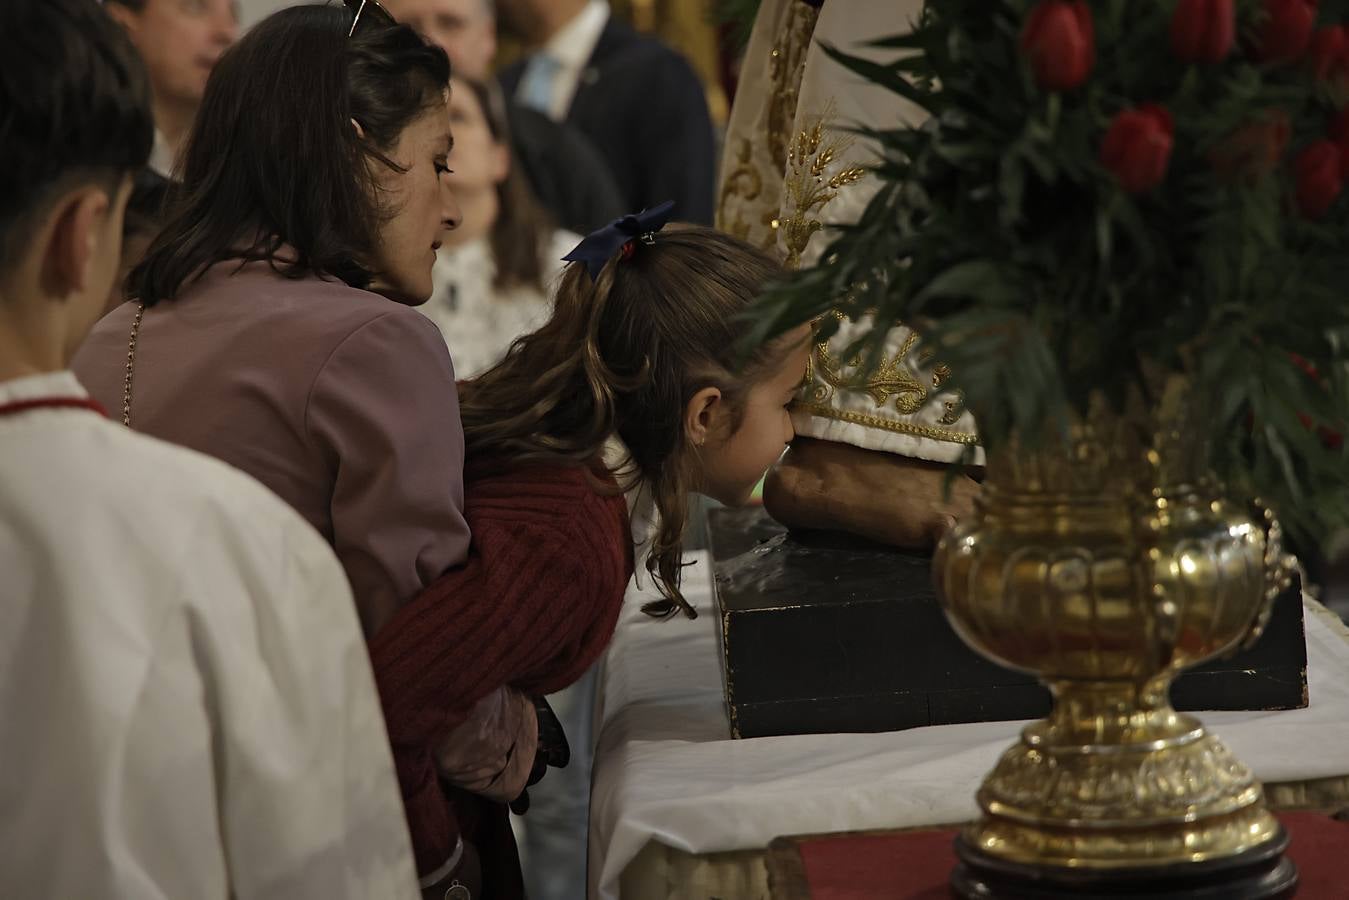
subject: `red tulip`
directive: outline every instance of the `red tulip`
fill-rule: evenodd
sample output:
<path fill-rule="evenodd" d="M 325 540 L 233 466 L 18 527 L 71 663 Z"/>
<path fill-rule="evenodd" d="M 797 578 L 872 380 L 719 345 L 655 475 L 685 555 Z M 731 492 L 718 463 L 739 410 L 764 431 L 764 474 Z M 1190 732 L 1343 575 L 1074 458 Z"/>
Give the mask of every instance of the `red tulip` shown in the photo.
<path fill-rule="evenodd" d="M 1308 360 L 1299 354 L 1291 351 L 1289 355 L 1294 364 L 1309 377 L 1313 380 L 1320 381 L 1319 370 Z"/>
<path fill-rule="evenodd" d="M 1138 107 L 1120 112 L 1112 122 L 1101 144 L 1099 161 L 1112 173 L 1126 192 L 1139 193 L 1154 188 L 1164 180 L 1172 150 L 1174 130 L 1172 117 L 1166 109 L 1157 105 L 1145 104 Z"/>
<path fill-rule="evenodd" d="M 1285 62 L 1298 59 L 1304 54 L 1311 40 L 1316 13 L 1317 0 L 1264 0 L 1264 14 L 1259 23 L 1256 36 L 1255 55 L 1258 60 L 1269 62 Z"/>
<path fill-rule="evenodd" d="M 1340 432 L 1323 425 L 1316 425 L 1310 416 L 1305 413 L 1297 413 L 1297 417 L 1304 428 L 1309 431 L 1315 430 L 1317 437 L 1327 449 L 1334 450 L 1342 449 L 1344 442 L 1343 434 Z"/>
<path fill-rule="evenodd" d="M 1021 51 L 1027 56 L 1038 84 L 1049 91 L 1066 91 L 1078 87 L 1085 82 L 1094 64 L 1095 50 L 1093 21 L 1087 3 L 1082 0 L 1043 0 L 1031 10 L 1022 31 L 1020 41 Z"/>
<path fill-rule="evenodd" d="M 1344 440 L 1341 432 L 1322 425 L 1316 425 L 1308 414 L 1299 412 L 1297 416 L 1302 425 L 1308 430 L 1315 428 L 1318 437 L 1326 448 L 1333 450 L 1342 449 Z M 1318 369 L 1308 360 L 1296 353 L 1289 353 L 1293 363 L 1309 377 L 1315 381 L 1324 384 L 1324 380 L 1320 377 Z"/>
<path fill-rule="evenodd" d="M 1345 106 L 1340 111 L 1329 127 L 1328 132 L 1330 139 L 1342 145 L 1349 144 L 1349 106 Z"/>
<path fill-rule="evenodd" d="M 1349 49 L 1349 31 L 1341 26 L 1327 26 L 1316 31 L 1311 41 L 1308 56 L 1309 65 L 1315 78 L 1320 81 L 1329 81 L 1332 77 L 1342 73 L 1346 60 L 1346 53 Z"/>
<path fill-rule="evenodd" d="M 1322 139 L 1311 144 L 1298 155 L 1293 164 L 1296 187 L 1296 199 L 1300 212 L 1307 218 L 1318 219 L 1323 217 L 1342 191 L 1344 178 L 1342 172 L 1342 150 L 1330 140 Z"/>
<path fill-rule="evenodd" d="M 1240 128 L 1210 152 L 1209 159 L 1215 170 L 1226 180 L 1254 180 L 1274 170 L 1285 152 L 1291 132 L 1288 116 L 1282 110 L 1274 109 L 1268 111 L 1260 118 Z"/>
<path fill-rule="evenodd" d="M 1342 26 L 1328 26 L 1317 31 L 1312 40 L 1308 56 L 1309 66 L 1314 78 L 1330 87 L 1337 98 L 1343 100 L 1349 93 L 1349 28 Z"/>
<path fill-rule="evenodd" d="M 1185 62 L 1217 63 L 1226 57 L 1234 44 L 1236 28 L 1233 0 L 1179 0 L 1171 21 L 1170 32 L 1172 49 L 1177 58 Z"/>

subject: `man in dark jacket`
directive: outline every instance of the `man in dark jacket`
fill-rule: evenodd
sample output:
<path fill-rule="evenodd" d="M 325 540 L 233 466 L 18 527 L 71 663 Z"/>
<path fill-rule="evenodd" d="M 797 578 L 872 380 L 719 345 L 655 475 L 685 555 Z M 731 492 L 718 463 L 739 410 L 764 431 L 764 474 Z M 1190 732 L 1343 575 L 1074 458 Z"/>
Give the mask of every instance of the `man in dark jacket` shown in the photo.
<path fill-rule="evenodd" d="M 502 87 L 522 105 L 538 109 L 556 121 L 569 123 L 587 136 L 607 159 L 629 211 L 652 207 L 666 200 L 676 201 L 675 217 L 704 224 L 712 224 L 715 168 L 715 141 L 703 87 L 685 58 L 658 40 L 637 33 L 611 16 L 606 0 L 498 0 L 502 23 L 519 34 L 534 52 L 501 74 Z"/>
<path fill-rule="evenodd" d="M 576 129 L 555 121 L 542 113 L 513 102 L 506 103 L 514 159 L 543 207 L 549 211 L 559 226 L 582 235 L 596 229 L 628 211 L 604 157 L 588 139 Z M 384 0 L 383 5 L 400 21 L 413 27 L 448 53 L 455 75 L 478 81 L 487 81 L 496 52 L 496 22 L 492 0 Z"/>

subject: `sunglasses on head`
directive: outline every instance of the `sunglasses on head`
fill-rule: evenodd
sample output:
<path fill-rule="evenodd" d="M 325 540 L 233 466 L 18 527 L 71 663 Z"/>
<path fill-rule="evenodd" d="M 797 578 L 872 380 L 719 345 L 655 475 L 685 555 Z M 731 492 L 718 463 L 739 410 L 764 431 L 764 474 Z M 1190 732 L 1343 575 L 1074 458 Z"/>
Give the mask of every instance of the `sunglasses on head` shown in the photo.
<path fill-rule="evenodd" d="M 367 27 L 374 27 L 383 28 L 397 25 L 396 19 L 376 0 L 343 0 L 347 9 L 353 12 L 353 20 L 348 37 L 354 36 L 358 28 Z"/>

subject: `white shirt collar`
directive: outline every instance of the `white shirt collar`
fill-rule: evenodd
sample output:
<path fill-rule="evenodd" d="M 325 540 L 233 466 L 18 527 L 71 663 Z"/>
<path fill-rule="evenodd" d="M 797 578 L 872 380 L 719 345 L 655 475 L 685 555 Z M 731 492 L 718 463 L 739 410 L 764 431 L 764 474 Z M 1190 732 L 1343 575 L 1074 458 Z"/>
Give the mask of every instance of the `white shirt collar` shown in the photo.
<path fill-rule="evenodd" d="M 616 433 L 606 441 L 602 456 L 605 466 L 617 475 L 628 509 L 630 527 L 635 550 L 634 556 L 639 571 L 654 539 L 659 523 L 659 516 L 651 489 L 636 467 L 629 450 Z"/>
<path fill-rule="evenodd" d="M 592 55 L 610 16 L 610 8 L 607 0 L 592 0 L 566 25 L 557 32 L 543 47 L 543 51 L 553 57 L 566 69 L 577 71 L 585 67 Z"/>
<path fill-rule="evenodd" d="M 4 405 L 41 399 L 62 398 L 73 398 L 86 399 L 88 394 L 72 372 L 65 370 L 22 377 L 0 382 L 0 405 Z"/>
<path fill-rule="evenodd" d="M 172 152 L 163 134 L 159 129 L 155 129 L 154 136 L 154 141 L 150 157 L 147 164 L 152 171 L 166 179 L 172 179 L 175 160 Z"/>

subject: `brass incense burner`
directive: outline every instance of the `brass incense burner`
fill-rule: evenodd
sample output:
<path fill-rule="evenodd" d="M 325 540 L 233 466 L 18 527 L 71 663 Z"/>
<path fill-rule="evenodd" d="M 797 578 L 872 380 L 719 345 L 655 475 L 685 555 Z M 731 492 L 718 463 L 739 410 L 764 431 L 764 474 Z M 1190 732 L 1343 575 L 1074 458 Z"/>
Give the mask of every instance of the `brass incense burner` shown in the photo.
<path fill-rule="evenodd" d="M 961 858 L 1049 880 L 1147 873 L 1221 870 L 1225 861 L 1264 860 L 1270 892 L 1241 895 L 1273 897 L 1296 881 L 1291 864 L 1278 858 L 1287 837 L 1264 805 L 1262 788 L 1249 770 L 1194 718 L 1171 708 L 1168 686 L 1179 671 L 1259 638 L 1275 597 L 1290 584 L 1292 561 L 1281 552 L 1279 527 L 1270 516 L 1228 501 L 1206 471 L 1204 448 L 1184 430 L 1193 406 L 1183 379 L 1172 378 L 1154 407 L 1117 415 L 1101 407 L 1063 439 L 1034 450 L 991 453 L 977 513 L 943 540 L 933 561 L 938 591 L 952 626 L 972 648 L 1003 665 L 1037 674 L 1053 693 L 1055 707 L 1047 719 L 1029 725 L 986 778 L 976 797 L 984 815 L 960 837 Z M 968 896 L 998 896 L 998 891 L 962 883 L 959 869 L 955 886 Z"/>

